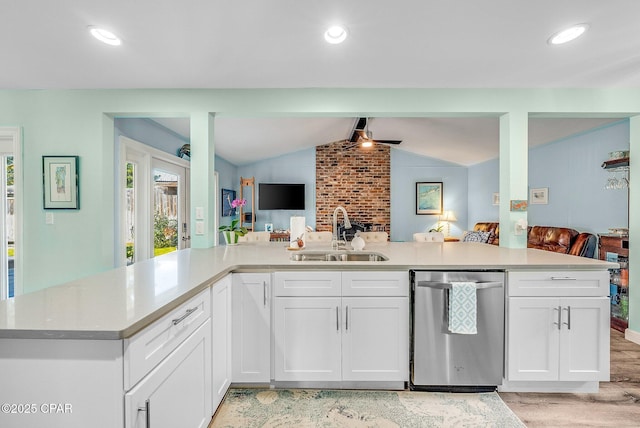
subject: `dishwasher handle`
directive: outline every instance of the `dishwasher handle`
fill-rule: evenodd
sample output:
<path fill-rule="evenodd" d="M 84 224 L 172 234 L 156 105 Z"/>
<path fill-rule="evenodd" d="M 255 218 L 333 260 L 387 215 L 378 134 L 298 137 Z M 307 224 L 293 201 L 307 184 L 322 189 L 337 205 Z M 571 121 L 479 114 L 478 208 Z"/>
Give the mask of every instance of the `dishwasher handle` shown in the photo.
<path fill-rule="evenodd" d="M 425 287 L 435 289 L 449 290 L 452 288 L 452 284 L 450 282 L 430 281 L 417 281 L 416 286 L 421 287 Z M 504 286 L 502 282 L 488 282 L 477 281 L 479 282 L 472 281 L 468 282 L 476 282 L 476 288 L 479 289 L 500 288 Z"/>

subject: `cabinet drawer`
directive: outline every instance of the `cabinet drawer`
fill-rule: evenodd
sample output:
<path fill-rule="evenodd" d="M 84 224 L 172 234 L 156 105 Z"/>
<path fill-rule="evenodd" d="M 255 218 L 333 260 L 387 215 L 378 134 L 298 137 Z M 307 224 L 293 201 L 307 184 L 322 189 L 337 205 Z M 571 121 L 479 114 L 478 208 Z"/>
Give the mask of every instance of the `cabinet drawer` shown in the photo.
<path fill-rule="evenodd" d="M 508 273 L 508 296 L 576 296 L 591 297 L 608 296 L 609 292 L 609 272 L 605 270 L 601 271 L 516 271 Z"/>
<path fill-rule="evenodd" d="M 325 296 L 341 296 L 341 276 L 340 272 L 330 271 L 304 271 L 302 272 L 276 272 L 274 275 L 274 294 L 281 297 L 294 296 L 318 297 Z"/>
<path fill-rule="evenodd" d="M 129 390 L 176 348 L 193 332 L 210 317 L 210 289 L 208 288 L 132 337 L 124 340 L 124 384 L 125 390 Z"/>
<path fill-rule="evenodd" d="M 368 296 L 372 297 L 383 296 L 392 296 L 403 297 L 409 295 L 409 275 L 408 271 L 395 272 L 383 271 L 346 271 L 342 273 L 342 296 Z"/>

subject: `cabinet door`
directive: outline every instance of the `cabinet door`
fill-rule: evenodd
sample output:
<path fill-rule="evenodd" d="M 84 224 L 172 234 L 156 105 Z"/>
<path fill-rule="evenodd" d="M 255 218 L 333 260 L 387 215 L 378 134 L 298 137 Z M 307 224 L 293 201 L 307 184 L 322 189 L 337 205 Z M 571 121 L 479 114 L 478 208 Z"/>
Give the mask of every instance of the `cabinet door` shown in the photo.
<path fill-rule="evenodd" d="M 337 297 L 280 297 L 275 299 L 274 310 L 274 334 L 275 342 L 274 359 L 274 377 L 276 381 L 339 381 L 341 377 L 341 326 L 340 313 L 341 299 Z"/>
<path fill-rule="evenodd" d="M 346 381 L 409 381 L 409 321 L 408 298 L 396 297 L 383 298 L 377 297 L 356 297 L 342 299 L 344 318 L 342 340 L 342 379 Z"/>
<path fill-rule="evenodd" d="M 176 427 L 195 428 L 203 428 L 208 426 L 212 416 L 211 397 L 211 323 L 209 319 L 129 392 L 125 396 L 125 428 L 172 428 Z"/>
<path fill-rule="evenodd" d="M 212 321 L 212 402 L 214 411 L 218 407 L 230 385 L 231 377 L 231 314 L 230 308 L 231 300 L 231 274 L 223 279 L 212 285 L 211 295 L 212 295 L 211 315 Z"/>
<path fill-rule="evenodd" d="M 562 328 L 560 338 L 560 362 L 559 375 L 561 381 L 609 381 L 610 358 L 609 351 L 610 336 L 609 321 L 609 298 L 602 298 L 566 298 L 561 300 L 562 310 Z"/>
<path fill-rule="evenodd" d="M 523 298 L 508 298 L 508 320 L 507 327 L 508 331 L 507 368 L 507 379 L 511 381 L 543 381 L 558 380 L 559 353 L 560 317 L 561 313 L 560 300 L 555 298 Z"/>
<path fill-rule="evenodd" d="M 243 273 L 232 275 L 233 284 L 232 289 L 232 381 L 242 383 L 262 383 L 270 381 L 270 333 L 270 275 L 265 273 Z"/>

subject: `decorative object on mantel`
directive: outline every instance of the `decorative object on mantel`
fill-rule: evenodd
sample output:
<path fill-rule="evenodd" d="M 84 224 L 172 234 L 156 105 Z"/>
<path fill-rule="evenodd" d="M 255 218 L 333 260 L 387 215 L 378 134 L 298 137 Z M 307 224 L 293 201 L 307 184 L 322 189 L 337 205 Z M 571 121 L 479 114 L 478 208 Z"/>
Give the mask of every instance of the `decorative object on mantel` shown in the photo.
<path fill-rule="evenodd" d="M 43 195 L 44 209 L 79 209 L 79 156 L 42 156 L 43 174 Z"/>

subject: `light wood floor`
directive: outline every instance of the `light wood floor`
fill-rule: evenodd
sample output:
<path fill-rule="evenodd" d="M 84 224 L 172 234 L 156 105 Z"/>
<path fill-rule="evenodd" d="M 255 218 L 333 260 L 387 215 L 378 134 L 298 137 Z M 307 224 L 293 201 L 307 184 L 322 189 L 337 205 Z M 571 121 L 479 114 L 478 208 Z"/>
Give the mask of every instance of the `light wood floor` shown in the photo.
<path fill-rule="evenodd" d="M 596 394 L 553 394 L 531 393 L 500 393 L 501 398 L 528 427 L 640 427 L 640 346 L 624 339 L 624 333 L 611 329 L 611 382 L 600 382 L 600 391 Z"/>

